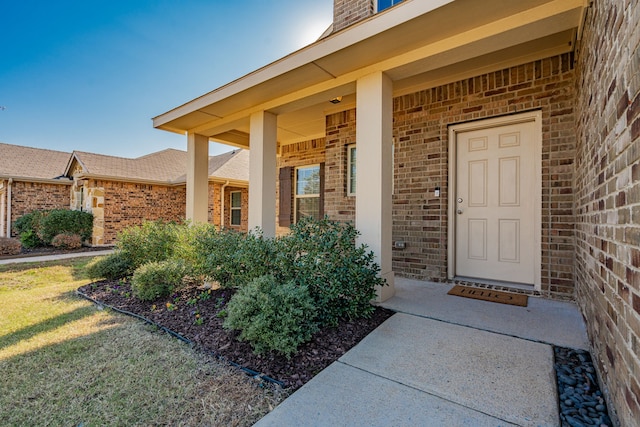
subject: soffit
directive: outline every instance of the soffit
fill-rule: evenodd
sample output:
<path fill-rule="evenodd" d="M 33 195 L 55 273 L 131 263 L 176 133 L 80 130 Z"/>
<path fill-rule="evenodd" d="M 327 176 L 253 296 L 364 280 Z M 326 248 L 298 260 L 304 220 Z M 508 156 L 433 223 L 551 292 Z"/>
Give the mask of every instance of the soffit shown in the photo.
<path fill-rule="evenodd" d="M 238 146 L 248 147 L 249 115 L 254 111 L 265 110 L 278 114 L 278 139 L 281 144 L 320 137 L 324 132 L 324 115 L 336 107 L 327 102 L 335 96 L 343 96 L 342 110 L 352 105 L 344 99 L 355 93 L 355 79 L 374 71 L 385 71 L 394 81 L 395 94 L 441 82 L 448 76 L 462 76 L 472 71 L 494 69 L 498 66 L 511 66 L 517 60 L 536 59 L 571 50 L 584 5 L 582 0 L 457 0 L 418 16 L 412 15 L 422 3 L 414 0 L 335 34 L 260 70 L 154 119 L 154 127 L 182 133 L 192 131 Z"/>

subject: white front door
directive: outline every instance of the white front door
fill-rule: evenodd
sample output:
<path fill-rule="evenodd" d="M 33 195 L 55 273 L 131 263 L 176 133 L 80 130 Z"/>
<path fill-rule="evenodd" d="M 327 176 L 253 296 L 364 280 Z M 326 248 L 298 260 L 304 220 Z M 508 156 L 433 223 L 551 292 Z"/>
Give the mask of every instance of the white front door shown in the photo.
<path fill-rule="evenodd" d="M 532 120 L 523 122 L 490 124 L 455 132 L 456 165 L 453 213 L 455 217 L 455 276 L 504 281 L 535 285 L 539 266 L 539 245 L 536 233 L 539 228 L 536 223 L 539 217 L 536 212 L 540 205 L 536 200 L 540 198 L 537 122 Z"/>

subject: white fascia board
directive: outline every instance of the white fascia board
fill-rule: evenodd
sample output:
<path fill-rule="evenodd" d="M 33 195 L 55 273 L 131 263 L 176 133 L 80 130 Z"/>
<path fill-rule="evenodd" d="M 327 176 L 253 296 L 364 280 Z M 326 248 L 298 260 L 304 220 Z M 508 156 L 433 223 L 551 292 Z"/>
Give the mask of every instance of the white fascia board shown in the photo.
<path fill-rule="evenodd" d="M 232 82 L 167 112 L 153 118 L 153 127 L 160 127 L 164 124 L 190 113 L 241 92 L 290 71 L 310 63 L 360 42 L 421 15 L 426 14 L 455 0 L 413 0 L 403 5 L 375 15 L 373 17 L 328 37 L 318 41 Z"/>

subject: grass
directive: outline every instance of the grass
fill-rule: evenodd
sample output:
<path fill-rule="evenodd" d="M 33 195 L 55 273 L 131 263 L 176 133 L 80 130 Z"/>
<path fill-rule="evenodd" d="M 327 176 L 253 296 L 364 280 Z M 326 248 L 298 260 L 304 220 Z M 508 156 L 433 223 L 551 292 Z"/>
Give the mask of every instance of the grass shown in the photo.
<path fill-rule="evenodd" d="M 89 282 L 83 271 L 89 259 L 75 259 L 55 263 L 0 265 L 0 426 L 63 425 L 223 425 L 236 426 L 251 425 L 275 406 L 282 397 L 276 390 L 262 387 L 247 376 L 205 355 L 197 353 L 181 342 L 138 321 L 109 311 L 97 309 L 94 305 L 76 296 L 74 292 L 77 287 Z"/>

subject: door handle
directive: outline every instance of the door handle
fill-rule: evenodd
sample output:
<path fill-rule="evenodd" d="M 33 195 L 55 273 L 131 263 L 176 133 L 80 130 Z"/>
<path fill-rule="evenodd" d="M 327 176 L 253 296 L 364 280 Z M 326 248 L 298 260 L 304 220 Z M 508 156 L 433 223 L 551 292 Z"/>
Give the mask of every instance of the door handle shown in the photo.
<path fill-rule="evenodd" d="M 457 212 L 457 214 L 462 214 L 463 212 L 463 210 L 462 209 L 458 209 Z"/>

